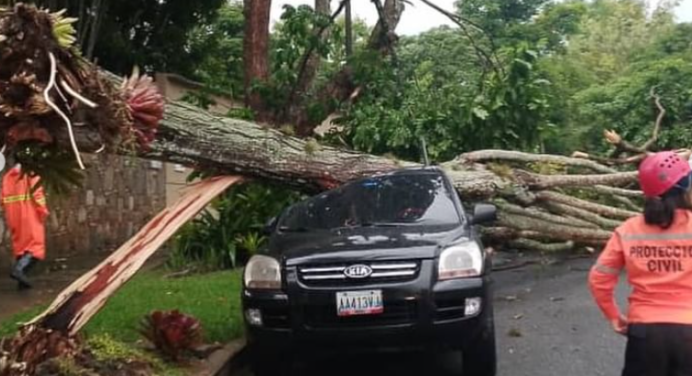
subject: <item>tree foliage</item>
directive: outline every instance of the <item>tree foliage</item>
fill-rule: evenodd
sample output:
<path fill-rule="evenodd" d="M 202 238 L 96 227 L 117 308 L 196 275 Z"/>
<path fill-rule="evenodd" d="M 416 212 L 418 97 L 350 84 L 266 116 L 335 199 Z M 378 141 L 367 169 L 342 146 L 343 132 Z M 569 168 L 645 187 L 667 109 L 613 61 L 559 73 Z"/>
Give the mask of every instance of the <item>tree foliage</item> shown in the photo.
<path fill-rule="evenodd" d="M 197 25 L 191 32 L 188 40 L 190 57 L 196 62 L 187 69 L 187 74 L 192 78 L 202 82 L 211 88 L 227 93 L 235 97 L 241 97 L 243 89 L 243 39 L 244 19 L 242 11 L 242 5 L 238 2 L 229 2 L 220 7 L 211 22 Z"/>

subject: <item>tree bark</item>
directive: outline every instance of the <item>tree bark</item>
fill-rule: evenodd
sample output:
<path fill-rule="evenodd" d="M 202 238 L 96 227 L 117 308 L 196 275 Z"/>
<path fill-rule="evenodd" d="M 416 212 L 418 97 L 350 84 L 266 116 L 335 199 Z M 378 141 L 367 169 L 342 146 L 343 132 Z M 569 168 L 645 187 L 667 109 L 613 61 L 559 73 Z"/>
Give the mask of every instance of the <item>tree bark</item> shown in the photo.
<path fill-rule="evenodd" d="M 301 76 L 299 77 L 297 85 L 297 94 L 302 95 L 306 94 L 312 85 L 318 69 L 321 59 L 320 55 L 313 50 L 307 58 L 306 64 Z M 315 0 L 315 12 L 324 17 L 329 17 L 331 12 L 330 0 Z M 321 33 L 320 38 L 322 42 L 329 38 L 329 29 L 328 29 Z M 320 30 L 314 30 L 315 33 Z"/>
<path fill-rule="evenodd" d="M 401 166 L 414 165 L 381 157 L 333 148 L 285 135 L 277 130 L 241 120 L 219 117 L 182 102 L 167 103 L 165 116 L 159 127 L 157 138 L 148 152 L 140 152 L 140 157 L 183 164 L 225 173 L 229 173 L 267 180 L 314 192 L 328 186 L 345 182 L 354 178 L 391 170 Z M 100 136 L 88 127 L 75 128 L 75 134 L 80 150 L 87 152 L 99 149 L 102 145 Z M 66 134 L 58 140 L 68 146 L 69 142 Z M 124 149 L 123 154 L 132 152 Z"/>
<path fill-rule="evenodd" d="M 385 52 L 390 49 L 396 41 L 397 37 L 395 33 L 396 28 L 400 20 L 404 10 L 404 3 L 400 0 L 386 0 L 383 7 L 384 9 L 384 17 L 380 17 L 374 28 L 369 40 L 369 48 Z"/>
<path fill-rule="evenodd" d="M 253 90 L 253 86 L 258 83 L 263 83 L 267 81 L 269 76 L 269 26 L 270 20 L 271 0 L 244 0 L 244 7 L 245 27 L 243 56 L 244 66 L 244 80 L 245 98 L 246 106 L 250 108 L 255 112 L 259 119 L 263 118 L 266 110 L 260 94 Z"/>
<path fill-rule="evenodd" d="M 351 0 L 346 0 L 345 17 L 345 53 L 347 58 L 351 57 L 353 53 L 353 28 L 352 9 Z"/>

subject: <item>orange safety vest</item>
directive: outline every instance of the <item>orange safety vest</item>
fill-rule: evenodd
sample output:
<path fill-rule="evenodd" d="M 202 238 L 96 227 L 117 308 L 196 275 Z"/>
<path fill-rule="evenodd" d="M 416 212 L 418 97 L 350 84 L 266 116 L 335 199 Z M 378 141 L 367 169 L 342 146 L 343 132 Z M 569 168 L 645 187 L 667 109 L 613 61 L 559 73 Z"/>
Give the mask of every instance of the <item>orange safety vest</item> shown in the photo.
<path fill-rule="evenodd" d="M 42 261 L 45 257 L 45 219 L 49 213 L 43 189 L 39 185 L 32 194 L 32 189 L 39 181 L 39 177 L 21 176 L 20 168 L 14 167 L 4 174 L 2 181 L 2 204 L 5 215 L 6 223 L 11 233 L 14 257 L 18 257 L 28 251 L 36 258 Z"/>
<path fill-rule="evenodd" d="M 589 283 L 591 291 L 597 303 L 606 317 L 611 320 L 616 320 L 620 312 L 613 295 L 621 270 L 626 270 L 629 283 L 632 289 L 629 299 L 628 322 L 633 323 L 659 323 L 692 324 L 692 212 L 680 209 L 675 212 L 674 222 L 668 229 L 647 225 L 642 215 L 632 218 L 616 229 L 589 275 Z"/>

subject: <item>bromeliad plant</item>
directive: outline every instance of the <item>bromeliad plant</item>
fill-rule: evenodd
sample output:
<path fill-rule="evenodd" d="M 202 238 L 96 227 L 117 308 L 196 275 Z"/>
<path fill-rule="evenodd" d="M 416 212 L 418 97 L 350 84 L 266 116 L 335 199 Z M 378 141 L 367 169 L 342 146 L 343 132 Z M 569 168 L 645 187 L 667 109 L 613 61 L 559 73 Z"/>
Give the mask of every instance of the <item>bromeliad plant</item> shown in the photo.
<path fill-rule="evenodd" d="M 174 361 L 180 361 L 187 354 L 193 353 L 196 348 L 202 344 L 202 329 L 200 321 L 193 317 L 179 312 L 178 310 L 171 311 L 155 311 L 148 315 L 144 318 L 139 332 L 163 355 Z"/>
<path fill-rule="evenodd" d="M 0 8 L 0 92 L 0 147 L 9 160 L 13 160 L 24 142 L 32 142 L 46 148 L 57 146 L 71 153 L 76 165 L 68 168 L 85 169 L 80 151 L 97 152 L 104 149 L 117 149 L 136 141 L 140 149 L 144 148 L 153 141 L 154 133 L 163 115 L 164 101 L 149 77 L 139 75 L 137 71 L 119 87 L 113 84 L 113 78 L 106 76 L 81 56 L 74 44 L 75 39 L 74 18 L 65 17 L 63 12 L 52 13 L 31 5 L 20 3 L 11 8 Z M 98 131 L 102 147 L 96 147 L 92 150 L 78 150 L 75 131 L 78 126 Z M 22 162 L 23 170 L 40 175 L 40 165 L 56 162 L 49 153 L 34 153 L 33 157 Z M 59 173 L 51 176 L 42 176 L 44 183 L 50 178 L 61 178 Z M 68 133 L 67 140 L 59 136 Z"/>

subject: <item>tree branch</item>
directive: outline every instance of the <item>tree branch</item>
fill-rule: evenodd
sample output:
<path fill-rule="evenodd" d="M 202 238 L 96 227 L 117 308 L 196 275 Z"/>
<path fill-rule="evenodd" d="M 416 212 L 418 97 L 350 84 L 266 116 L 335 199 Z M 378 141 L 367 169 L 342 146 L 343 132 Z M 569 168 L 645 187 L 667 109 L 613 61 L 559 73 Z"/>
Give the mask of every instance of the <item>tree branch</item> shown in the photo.
<path fill-rule="evenodd" d="M 638 164 L 642 160 L 643 160 L 646 154 L 638 154 L 630 157 L 616 158 L 601 157 L 582 152 L 574 152 L 571 157 L 576 158 L 590 160 L 600 163 L 604 165 L 619 165 Z M 627 150 L 638 150 L 630 144 L 625 142 L 621 142 L 620 144 L 622 148 L 630 148 Z"/>
<path fill-rule="evenodd" d="M 559 243 L 544 243 L 536 240 L 520 238 L 509 242 L 509 245 L 514 248 L 527 250 L 535 252 L 536 251 L 546 253 L 555 253 L 569 251 L 574 249 L 575 245 L 574 241 L 570 241 Z"/>
<path fill-rule="evenodd" d="M 309 85 L 307 77 L 308 74 L 307 69 L 310 64 L 309 63 L 314 54 L 316 48 L 316 44 L 310 44 L 310 45 L 303 55 L 301 59 L 298 77 L 291 89 L 289 96 L 289 107 L 297 105 L 295 103 L 297 94 L 304 94 Z M 325 33 L 334 23 L 336 19 L 345 7 L 347 0 L 341 0 L 336 11 L 332 13 L 329 19 L 329 24 L 324 25 L 316 31 L 317 40 L 323 40 Z"/>
<path fill-rule="evenodd" d="M 536 193 L 537 200 L 545 202 L 555 202 L 586 210 L 590 212 L 617 219 L 627 219 L 637 215 L 639 215 L 639 213 L 627 210 L 611 207 L 559 193 L 550 191 L 542 191 Z"/>
<path fill-rule="evenodd" d="M 403 4 L 403 0 L 386 0 L 384 6 L 378 4 L 379 0 L 372 0 L 378 8 L 378 21 L 373 29 L 369 39 L 368 45 L 370 49 L 377 50 L 385 49 L 390 50 L 392 41 L 390 39 L 388 33 L 395 30 L 399 22 L 404 9 Z M 384 12 L 381 15 L 379 8 L 382 7 Z"/>
<path fill-rule="evenodd" d="M 635 198 L 643 198 L 643 193 L 640 191 L 620 188 L 616 187 L 601 185 L 597 185 L 592 188 L 597 192 L 617 196 L 621 196 Z"/>
<path fill-rule="evenodd" d="M 543 204 L 546 208 L 552 212 L 558 214 L 575 217 L 595 224 L 604 229 L 612 230 L 619 226 L 621 222 L 603 217 L 591 211 L 561 203 L 548 201 Z"/>
<path fill-rule="evenodd" d="M 477 24 L 456 14 L 451 13 L 435 4 L 427 0 L 421 0 L 422 2 L 445 16 L 458 26 L 469 41 L 474 49 L 480 60 L 484 60 L 498 75 L 503 76 L 505 75 L 504 69 L 498 56 L 497 55 L 495 44 L 493 38 L 481 27 Z M 488 39 L 491 45 L 491 52 L 495 59 L 495 63 L 487 52 L 480 47 L 466 27 L 465 22 L 473 26 L 484 34 Z"/>
<path fill-rule="evenodd" d="M 541 229 L 537 236 L 531 236 L 536 240 L 540 240 L 552 242 L 555 241 L 572 241 L 586 244 L 601 243 L 610 238 L 611 232 L 598 229 L 588 229 L 565 225 L 561 225 L 538 219 L 524 216 L 504 213 L 499 213 L 497 222 L 501 226 L 508 227 L 519 230 L 528 231 L 535 231 L 535 229 Z M 524 239 L 524 236 L 519 237 Z"/>
<path fill-rule="evenodd" d="M 587 160 L 556 155 L 538 154 L 533 154 L 515 151 L 499 150 L 482 150 L 462 154 L 452 161 L 454 163 L 466 164 L 475 162 L 480 163 L 492 161 L 506 161 L 526 163 L 532 162 L 535 163 L 548 163 L 557 164 L 565 166 L 569 166 L 586 168 L 601 173 L 617 173 L 615 169 Z"/>
<path fill-rule="evenodd" d="M 637 171 L 605 174 L 579 175 L 549 175 L 537 174 L 520 170 L 516 170 L 514 174 L 516 178 L 533 188 L 540 189 L 547 189 L 561 187 L 588 187 L 596 185 L 607 185 L 620 186 L 635 183 L 637 178 Z"/>
<path fill-rule="evenodd" d="M 521 215 L 561 225 L 589 228 L 600 228 L 597 224 L 580 219 L 556 215 L 533 208 L 526 208 L 509 203 L 503 200 L 498 200 L 493 202 L 503 211 L 512 214 Z"/>
<path fill-rule="evenodd" d="M 651 138 L 646 142 L 642 145 L 641 149 L 648 151 L 658 140 L 661 127 L 662 121 L 666 113 L 665 109 L 661 103 L 660 96 L 655 93 L 655 87 L 652 87 L 650 91 L 650 95 L 654 100 L 654 102 L 659 111 L 658 116 L 657 116 Z"/>

